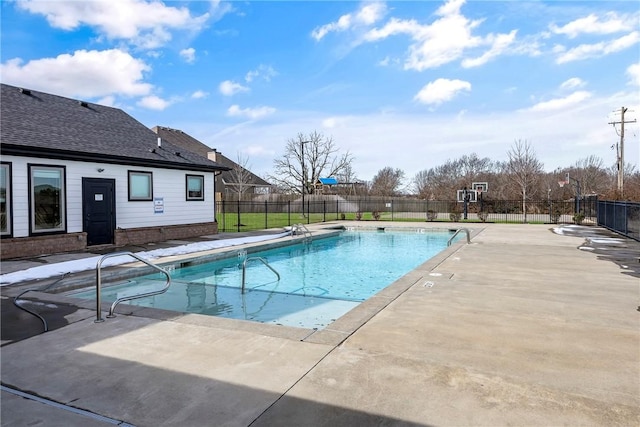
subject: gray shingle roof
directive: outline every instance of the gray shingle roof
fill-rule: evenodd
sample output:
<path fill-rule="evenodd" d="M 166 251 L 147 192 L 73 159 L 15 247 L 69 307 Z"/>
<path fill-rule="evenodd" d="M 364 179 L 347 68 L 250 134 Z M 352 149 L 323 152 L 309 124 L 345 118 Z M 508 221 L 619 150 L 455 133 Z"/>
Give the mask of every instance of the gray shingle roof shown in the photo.
<path fill-rule="evenodd" d="M 158 148 L 158 135 L 120 109 L 85 102 L 50 94 L 2 84 L 0 95 L 0 148 L 3 155 L 19 155 L 144 166 L 203 171 L 227 170 L 227 168 L 165 140 Z"/>
<path fill-rule="evenodd" d="M 152 129 L 157 135 L 170 142 L 185 149 L 198 154 L 206 158 L 208 157 L 208 153 L 216 150 L 180 130 L 162 126 L 156 126 Z M 216 162 L 221 165 L 231 169 L 237 166 L 235 162 L 226 157 L 219 152 L 216 152 Z M 271 186 L 268 182 L 249 171 L 250 177 L 248 184 L 256 186 Z M 230 184 L 234 184 L 234 177 L 232 171 L 225 171 L 221 176 L 225 183 Z"/>

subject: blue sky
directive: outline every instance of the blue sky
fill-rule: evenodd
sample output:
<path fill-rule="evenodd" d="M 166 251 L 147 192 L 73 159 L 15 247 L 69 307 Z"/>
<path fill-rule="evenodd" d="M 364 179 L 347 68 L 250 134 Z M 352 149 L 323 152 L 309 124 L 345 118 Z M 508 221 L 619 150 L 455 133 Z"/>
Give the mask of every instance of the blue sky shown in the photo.
<path fill-rule="evenodd" d="M 287 140 L 316 131 L 332 139 L 341 152 L 351 152 L 356 177 L 369 181 L 382 167 L 402 168 L 408 182 L 416 173 L 471 153 L 503 161 L 516 140 L 528 140 L 548 172 L 593 155 L 602 158 L 606 166 L 615 165 L 619 129 L 608 123 L 620 120 L 619 109 L 627 106 L 626 120 L 637 119 L 640 108 L 640 9 L 638 1 L 466 1 L 358 2 L 354 1 L 150 2 L 139 0 L 50 1 L 15 1 L 1 2 L 1 51 L 0 80 L 5 83 L 121 108 L 149 127 L 159 125 L 180 129 L 234 160 L 243 157 L 252 171 L 264 177 L 273 171 L 273 159 L 282 156 Z M 625 161 L 640 166 L 639 123 L 628 123 L 625 128 Z"/>

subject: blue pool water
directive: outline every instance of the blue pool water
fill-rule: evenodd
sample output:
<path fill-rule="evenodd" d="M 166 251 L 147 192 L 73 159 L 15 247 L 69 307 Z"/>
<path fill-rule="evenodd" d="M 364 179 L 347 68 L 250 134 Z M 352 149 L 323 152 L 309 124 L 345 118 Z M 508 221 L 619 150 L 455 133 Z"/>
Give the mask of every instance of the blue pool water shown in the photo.
<path fill-rule="evenodd" d="M 321 329 L 356 306 L 444 249 L 452 233 L 445 231 L 426 231 L 422 229 L 407 231 L 390 231 L 345 231 L 338 236 L 314 240 L 310 243 L 298 243 L 290 246 L 248 254 L 236 250 L 237 256 L 224 260 L 179 268 L 172 271 L 172 284 L 167 293 L 126 302 L 130 304 L 193 313 L 301 327 Z M 161 288 L 165 280 L 161 274 L 152 274 L 102 288 L 103 301 L 113 302 L 116 298 Z M 241 292 L 243 262 L 247 256 L 251 259 L 246 263 L 245 292 Z M 80 298 L 95 298 L 95 290 L 72 294 Z M 280 279 L 267 267 L 254 257 L 261 257 L 280 275 Z"/>

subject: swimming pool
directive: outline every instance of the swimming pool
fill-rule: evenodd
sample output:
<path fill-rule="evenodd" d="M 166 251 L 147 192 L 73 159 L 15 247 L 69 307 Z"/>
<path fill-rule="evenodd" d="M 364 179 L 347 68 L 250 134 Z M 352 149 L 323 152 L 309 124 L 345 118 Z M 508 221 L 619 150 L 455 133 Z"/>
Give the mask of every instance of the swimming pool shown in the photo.
<path fill-rule="evenodd" d="M 208 263 L 177 268 L 171 272 L 173 284 L 165 294 L 129 301 L 128 304 L 159 308 L 187 313 L 193 313 L 299 327 L 321 329 L 444 249 L 453 232 L 446 230 L 432 230 L 422 229 L 402 230 L 377 229 L 368 231 L 345 230 L 339 235 L 248 254 L 244 251 L 231 251 L 237 256 Z M 161 288 L 164 282 L 163 275 L 153 274 L 124 281 L 102 289 L 102 299 L 109 302 L 121 297 Z M 73 297 L 95 299 L 95 289 L 72 293 Z M 245 292 L 241 292 L 242 280 L 242 266 L 246 257 Z M 261 262 L 255 262 L 258 257 L 263 259 L 281 276 L 279 281 L 275 273 Z"/>

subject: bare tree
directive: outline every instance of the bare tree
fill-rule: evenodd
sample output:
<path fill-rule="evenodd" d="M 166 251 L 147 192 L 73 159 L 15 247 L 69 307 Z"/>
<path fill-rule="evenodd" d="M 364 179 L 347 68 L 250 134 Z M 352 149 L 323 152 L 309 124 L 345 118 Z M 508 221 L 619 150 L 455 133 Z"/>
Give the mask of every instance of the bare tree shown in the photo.
<path fill-rule="evenodd" d="M 459 161 L 460 175 L 463 179 L 465 184 L 468 186 L 474 181 L 487 180 L 487 177 L 491 172 L 493 168 L 493 163 L 489 157 L 481 158 L 475 153 L 470 153 L 472 154 L 462 156 Z"/>
<path fill-rule="evenodd" d="M 269 176 L 269 180 L 290 193 L 300 193 L 304 191 L 306 195 L 313 193 L 315 182 L 321 177 L 334 177 L 351 167 L 352 157 L 350 153 L 338 154 L 339 150 L 331 137 L 326 137 L 321 133 L 315 131 L 307 135 L 299 133 L 296 138 L 288 140 L 285 148 L 285 152 L 281 157 L 274 160 L 274 174 Z"/>
<path fill-rule="evenodd" d="M 526 200 L 535 195 L 536 189 L 536 184 L 543 170 L 543 165 L 537 158 L 534 150 L 528 141 L 517 140 L 508 152 L 508 156 L 507 169 L 509 173 L 511 181 L 518 187 L 522 200 L 522 209 L 524 216 L 524 222 L 527 222 Z"/>
<path fill-rule="evenodd" d="M 404 172 L 400 169 L 394 169 L 390 167 L 385 167 L 376 174 L 372 180 L 371 185 L 370 194 L 380 196 L 393 196 L 397 194 L 404 178 Z"/>
<path fill-rule="evenodd" d="M 582 194 L 601 194 L 613 185 L 614 182 L 611 177 L 607 172 L 604 162 L 601 158 L 592 155 L 585 158 L 578 160 L 568 171 L 572 177 L 580 181 L 581 191 Z"/>
<path fill-rule="evenodd" d="M 457 161 L 448 160 L 445 164 L 430 169 L 421 171 L 414 177 L 413 182 L 415 188 L 420 198 L 431 200 L 439 199 L 444 200 L 450 199 L 455 197 L 455 191 L 458 187 L 459 173 L 459 165 Z"/>
<path fill-rule="evenodd" d="M 413 183 L 414 189 L 420 198 L 427 199 L 439 199 L 444 200 L 454 198 L 456 190 L 468 187 L 475 181 L 489 181 L 494 167 L 493 162 L 488 158 L 480 158 L 474 153 L 467 155 L 463 155 L 460 159 L 454 160 L 449 160 L 443 165 L 431 169 L 418 172 L 413 179 Z"/>
<path fill-rule="evenodd" d="M 624 196 L 626 200 L 640 202 L 640 171 L 633 164 L 627 163 L 627 166 L 625 166 L 625 191 Z"/>
<path fill-rule="evenodd" d="M 249 169 L 247 156 L 242 156 L 241 153 L 237 153 L 237 160 L 234 164 L 230 172 L 231 182 L 227 184 L 232 190 L 238 194 L 238 200 L 242 200 L 243 196 L 250 186 L 252 174 L 248 169 Z"/>

